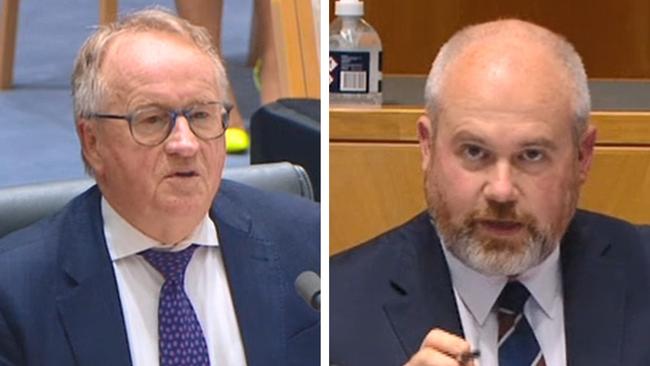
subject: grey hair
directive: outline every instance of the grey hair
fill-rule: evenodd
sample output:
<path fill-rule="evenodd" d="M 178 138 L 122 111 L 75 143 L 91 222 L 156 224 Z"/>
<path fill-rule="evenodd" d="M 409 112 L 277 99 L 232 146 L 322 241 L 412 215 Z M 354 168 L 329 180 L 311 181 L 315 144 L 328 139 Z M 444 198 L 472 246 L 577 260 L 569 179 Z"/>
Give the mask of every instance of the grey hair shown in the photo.
<path fill-rule="evenodd" d="M 95 112 L 101 107 L 101 103 L 110 93 L 101 72 L 102 64 L 110 44 L 121 35 L 129 33 L 156 32 L 162 32 L 178 36 L 190 42 L 210 58 L 214 67 L 215 84 L 223 98 L 227 98 L 228 82 L 224 65 L 206 29 L 202 27 L 196 26 L 161 7 L 153 7 L 134 12 L 127 15 L 116 22 L 99 27 L 84 43 L 75 59 L 71 82 L 75 123 L 79 123 L 80 119 L 86 117 Z M 82 152 L 82 157 L 88 174 L 92 176 L 93 172 Z"/>
<path fill-rule="evenodd" d="M 427 79 L 424 96 L 426 113 L 434 124 L 440 110 L 440 99 L 446 70 L 458 57 L 469 46 L 495 36 L 515 36 L 534 41 L 549 48 L 565 68 L 573 91 L 572 110 L 574 119 L 573 136 L 576 143 L 581 135 L 586 131 L 591 107 L 591 103 L 586 74 L 582 60 L 572 45 L 564 38 L 543 27 L 527 22 L 515 19 L 507 19 L 469 26 L 457 32 L 442 46 L 435 59 Z"/>
<path fill-rule="evenodd" d="M 202 27 L 195 26 L 186 20 L 178 17 L 165 8 L 155 7 L 134 12 L 127 15 L 118 21 L 98 28 L 85 42 L 81 48 L 75 61 L 71 82 L 74 107 L 75 119 L 86 116 L 90 113 L 95 112 L 101 100 L 107 96 L 108 91 L 100 71 L 107 50 L 112 42 L 118 37 L 126 33 L 135 33 L 155 31 L 176 35 L 187 40 L 207 55 L 212 61 L 214 66 L 215 82 L 224 99 L 227 95 L 228 81 L 223 63 L 206 29 Z"/>

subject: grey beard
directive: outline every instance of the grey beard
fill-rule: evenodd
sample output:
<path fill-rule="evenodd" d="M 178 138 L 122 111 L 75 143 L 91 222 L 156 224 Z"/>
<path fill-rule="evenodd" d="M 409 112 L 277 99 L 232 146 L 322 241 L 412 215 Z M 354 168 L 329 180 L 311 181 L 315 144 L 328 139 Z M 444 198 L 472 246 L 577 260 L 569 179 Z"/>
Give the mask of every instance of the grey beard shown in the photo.
<path fill-rule="evenodd" d="M 433 220 L 432 220 L 446 248 L 457 258 L 466 265 L 475 270 L 486 275 L 516 276 L 538 265 L 545 260 L 555 248 L 558 242 L 549 236 L 538 233 L 532 235 L 520 246 L 521 250 L 514 252 L 510 250 L 488 250 L 482 241 L 472 236 L 469 228 L 465 227 L 458 232 L 450 235 L 443 233 Z"/>

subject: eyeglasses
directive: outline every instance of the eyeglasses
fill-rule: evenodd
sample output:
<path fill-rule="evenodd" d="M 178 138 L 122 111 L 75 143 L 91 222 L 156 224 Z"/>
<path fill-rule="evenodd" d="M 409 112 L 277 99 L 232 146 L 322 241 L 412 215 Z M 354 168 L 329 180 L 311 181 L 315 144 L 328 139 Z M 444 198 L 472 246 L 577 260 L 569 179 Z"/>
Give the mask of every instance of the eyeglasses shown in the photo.
<path fill-rule="evenodd" d="M 177 118 L 181 115 L 187 119 L 191 131 L 198 137 L 205 140 L 216 139 L 223 136 L 228 125 L 229 115 L 233 105 L 222 102 L 208 102 L 206 103 L 196 104 L 186 108 L 170 110 L 157 107 L 144 108 L 125 115 L 121 115 L 98 113 L 90 113 L 87 118 L 120 119 L 125 120 L 129 123 L 131 135 L 137 143 L 147 146 L 156 146 L 166 140 L 175 126 Z"/>

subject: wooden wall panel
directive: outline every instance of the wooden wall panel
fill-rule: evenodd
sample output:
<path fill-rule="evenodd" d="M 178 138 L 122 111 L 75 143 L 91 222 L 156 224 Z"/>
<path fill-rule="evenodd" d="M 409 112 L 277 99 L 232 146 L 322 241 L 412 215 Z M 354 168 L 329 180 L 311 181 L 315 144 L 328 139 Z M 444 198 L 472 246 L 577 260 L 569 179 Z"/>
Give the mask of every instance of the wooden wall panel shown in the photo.
<path fill-rule="evenodd" d="M 419 150 L 412 144 L 387 144 L 331 143 L 330 149 L 330 249 L 332 254 L 352 245 L 360 243 L 406 220 L 425 207 Z"/>
<path fill-rule="evenodd" d="M 335 141 L 364 141 L 417 142 L 416 129 L 417 118 L 424 113 L 422 107 L 396 107 L 383 107 L 379 109 L 342 109 L 330 109 L 330 140 Z M 595 111 L 590 114 L 590 121 L 597 129 L 598 144 L 634 146 L 642 145 L 650 147 L 650 112 L 625 112 Z"/>
<path fill-rule="evenodd" d="M 583 188 L 580 203 L 580 207 L 623 218 L 636 223 L 650 224 L 650 147 L 597 147 L 595 159 L 587 181 Z"/>
<path fill-rule="evenodd" d="M 320 95 L 320 89 L 319 66 L 316 36 L 314 32 L 314 22 L 311 2 L 300 0 L 272 0 L 271 5 L 273 36 L 276 47 L 276 53 L 279 72 L 278 71 L 280 98 L 313 98 L 318 99 Z"/>
<path fill-rule="evenodd" d="M 583 57 L 589 76 L 593 78 L 650 78 L 650 0 L 595 1 L 589 0 L 530 0 L 526 1 L 514 0 L 413 0 L 397 2 L 393 0 L 365 0 L 366 18 L 379 31 L 384 47 L 384 73 L 415 74 L 427 73 L 431 63 L 440 46 L 456 31 L 466 25 L 506 17 L 516 17 L 532 21 L 562 34 L 570 40 Z M 333 0 L 330 0 L 330 16 L 334 16 Z"/>

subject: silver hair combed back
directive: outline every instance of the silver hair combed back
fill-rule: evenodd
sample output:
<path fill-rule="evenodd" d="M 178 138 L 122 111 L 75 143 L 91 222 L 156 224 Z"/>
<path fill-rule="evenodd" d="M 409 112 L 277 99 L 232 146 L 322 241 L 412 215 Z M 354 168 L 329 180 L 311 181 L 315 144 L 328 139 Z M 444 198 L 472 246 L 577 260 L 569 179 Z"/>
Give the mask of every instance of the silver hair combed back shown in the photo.
<path fill-rule="evenodd" d="M 150 32 L 161 32 L 176 35 L 189 41 L 209 56 L 214 65 L 215 83 L 221 95 L 227 97 L 228 82 L 222 60 L 218 54 L 206 29 L 198 27 L 162 8 L 155 7 L 142 10 L 129 14 L 118 21 L 98 28 L 84 43 L 75 61 L 71 82 L 75 120 L 97 111 L 96 109 L 101 107 L 100 102 L 107 97 L 109 92 L 101 74 L 102 63 L 111 42 L 121 35 L 127 33 Z"/>

